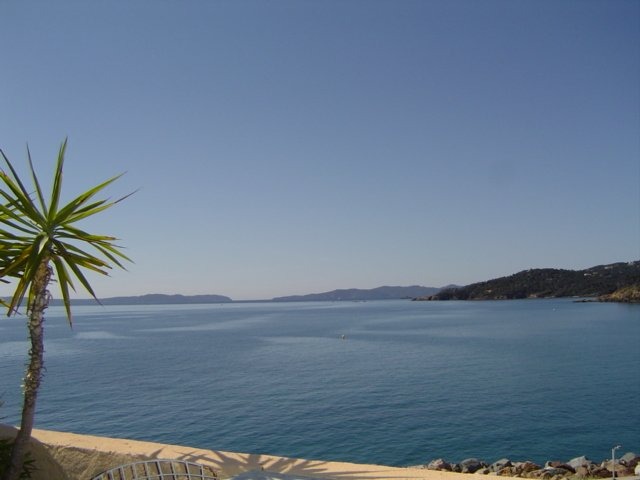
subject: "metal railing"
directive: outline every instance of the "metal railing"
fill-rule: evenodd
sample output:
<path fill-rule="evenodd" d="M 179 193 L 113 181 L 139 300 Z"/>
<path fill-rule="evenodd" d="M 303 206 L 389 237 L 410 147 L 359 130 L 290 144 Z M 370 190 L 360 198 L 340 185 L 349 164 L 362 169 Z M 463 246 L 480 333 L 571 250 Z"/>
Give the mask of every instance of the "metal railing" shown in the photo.
<path fill-rule="evenodd" d="M 211 467 L 201 464 L 178 460 L 153 459 L 155 460 L 140 461 L 116 467 L 95 476 L 90 480 L 218 480 L 217 474 Z"/>

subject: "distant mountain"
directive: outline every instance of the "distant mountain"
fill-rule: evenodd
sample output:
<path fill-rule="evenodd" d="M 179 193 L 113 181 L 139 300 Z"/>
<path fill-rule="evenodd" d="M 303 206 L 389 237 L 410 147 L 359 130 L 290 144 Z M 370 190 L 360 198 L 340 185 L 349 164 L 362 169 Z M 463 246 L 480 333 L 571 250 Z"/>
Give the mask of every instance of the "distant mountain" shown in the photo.
<path fill-rule="evenodd" d="M 277 302 L 306 301 L 354 301 L 369 300 L 400 299 L 413 298 L 423 296 L 432 295 L 438 292 L 439 288 L 416 286 L 400 287 L 402 286 L 385 286 L 372 289 L 340 289 L 327 292 L 304 295 L 286 296 L 273 298 L 272 301 Z"/>
<path fill-rule="evenodd" d="M 100 299 L 100 303 L 104 305 L 153 305 L 176 304 L 194 304 L 225 303 L 232 302 L 231 298 L 219 295 L 198 295 L 186 296 L 177 294 L 173 295 L 157 294 L 148 294 L 139 296 L 131 296 L 113 297 Z M 92 305 L 96 304 L 95 300 L 91 299 L 76 299 L 72 301 L 72 305 Z M 57 299 L 51 300 L 51 305 L 62 305 L 62 301 Z"/>
<path fill-rule="evenodd" d="M 569 270 L 548 268 L 527 270 L 508 276 L 476 283 L 462 287 L 442 289 L 438 294 L 417 297 L 416 300 L 463 300 L 508 299 L 562 297 L 599 297 L 611 294 L 625 287 L 636 286 L 636 288 L 628 291 L 636 291 L 640 282 L 640 261 L 602 265 L 583 270 Z"/>

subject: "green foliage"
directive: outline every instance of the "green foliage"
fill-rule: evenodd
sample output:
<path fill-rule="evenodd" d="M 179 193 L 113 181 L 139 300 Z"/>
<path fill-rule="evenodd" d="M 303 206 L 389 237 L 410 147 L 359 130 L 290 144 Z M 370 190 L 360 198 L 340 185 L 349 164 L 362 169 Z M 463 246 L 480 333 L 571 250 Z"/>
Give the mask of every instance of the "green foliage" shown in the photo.
<path fill-rule="evenodd" d="M 636 303 L 640 303 L 640 283 L 637 284 L 629 285 L 618 289 L 610 294 L 602 296 L 598 299 L 601 301 L 610 302 Z"/>
<path fill-rule="evenodd" d="M 439 300 L 515 299 L 530 298 L 565 297 L 577 296 L 584 297 L 596 297 L 609 294 L 624 287 L 635 284 L 640 283 L 640 261 L 625 263 L 618 263 L 593 267 L 585 270 L 539 269 L 526 270 L 512 275 L 453 289 L 445 289 L 433 297 Z"/>
<path fill-rule="evenodd" d="M 27 189 L 13 166 L 4 153 L 0 151 L 9 171 L 0 170 L 0 181 L 3 185 L 0 191 L 0 221 L 0 280 L 13 279 L 17 282 L 14 293 L 8 305 L 9 316 L 16 311 L 28 294 L 27 308 L 28 311 L 36 293 L 31 290 L 39 264 L 52 262 L 69 321 L 71 321 L 70 298 L 70 289 L 75 291 L 74 278 L 96 299 L 95 293 L 84 275 L 83 269 L 107 275 L 112 264 L 122 268 L 121 259 L 129 260 L 115 243 L 117 239 L 111 236 L 90 234 L 76 227 L 77 222 L 106 210 L 126 197 L 114 201 L 93 199 L 96 195 L 121 176 L 116 176 L 84 192 L 65 205 L 60 205 L 65 150 L 67 143 L 65 139 L 59 150 L 51 191 L 47 202 L 37 176 L 28 150 L 28 163 L 34 189 Z M 92 247 L 93 254 L 82 249 L 82 245 Z"/>
<path fill-rule="evenodd" d="M 0 439 L 0 476 L 4 473 L 9 464 L 13 442 L 6 439 Z M 35 461 L 31 456 L 29 452 L 27 452 L 23 464 L 22 470 L 19 478 L 28 480 L 32 478 L 32 473 L 36 470 Z"/>

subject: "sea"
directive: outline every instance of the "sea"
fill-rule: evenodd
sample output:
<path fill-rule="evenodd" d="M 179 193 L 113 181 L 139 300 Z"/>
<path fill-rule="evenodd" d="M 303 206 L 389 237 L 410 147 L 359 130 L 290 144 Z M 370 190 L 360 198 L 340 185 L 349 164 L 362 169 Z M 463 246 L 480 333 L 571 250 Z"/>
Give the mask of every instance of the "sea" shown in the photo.
<path fill-rule="evenodd" d="M 198 305 L 76 306 L 71 329 L 60 306 L 47 309 L 45 332 L 45 373 L 38 402 L 36 428 L 145 440 L 218 450 L 399 466 L 418 465 L 440 457 L 454 463 L 473 456 L 489 462 L 505 457 L 515 460 L 566 460 L 583 455 L 598 461 L 609 457 L 613 445 L 622 445 L 621 452 L 640 451 L 640 305 L 605 303 L 578 303 L 570 299 L 538 299 L 534 300 L 419 302 L 404 300 L 355 302 L 239 303 Z M 21 401 L 20 383 L 28 356 L 25 315 L 0 320 L 0 423 L 19 424 Z"/>

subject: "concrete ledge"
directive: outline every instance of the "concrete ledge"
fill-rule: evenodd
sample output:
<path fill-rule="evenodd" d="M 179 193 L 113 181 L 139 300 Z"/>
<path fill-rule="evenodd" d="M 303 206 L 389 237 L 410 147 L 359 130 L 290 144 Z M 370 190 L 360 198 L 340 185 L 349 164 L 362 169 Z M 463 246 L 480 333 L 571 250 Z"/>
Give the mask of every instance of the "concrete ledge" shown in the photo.
<path fill-rule="evenodd" d="M 31 451 L 39 470 L 32 480 L 87 480 L 104 471 L 119 465 L 136 461 L 156 458 L 185 460 L 212 466 L 223 479 L 253 471 L 267 471 L 292 476 L 337 480 L 378 479 L 435 480 L 469 480 L 469 475 L 456 473 L 432 471 L 422 469 L 389 467 L 374 465 L 299 459 L 257 454 L 248 454 L 200 449 L 181 446 L 43 430 L 33 430 Z M 9 438 L 15 435 L 16 428 L 0 425 L 0 438 Z"/>

